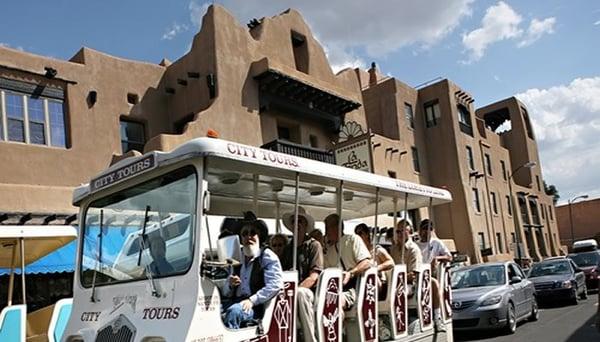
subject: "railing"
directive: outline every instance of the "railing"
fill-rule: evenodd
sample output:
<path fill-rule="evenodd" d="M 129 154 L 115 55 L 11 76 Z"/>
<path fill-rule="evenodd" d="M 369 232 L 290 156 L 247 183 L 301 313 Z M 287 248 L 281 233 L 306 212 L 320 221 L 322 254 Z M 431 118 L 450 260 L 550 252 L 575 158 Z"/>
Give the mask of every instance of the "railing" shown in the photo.
<path fill-rule="evenodd" d="M 296 156 L 309 159 L 332 164 L 335 164 L 335 158 L 332 152 L 297 144 L 284 140 L 274 140 L 265 144 L 261 148 Z"/>

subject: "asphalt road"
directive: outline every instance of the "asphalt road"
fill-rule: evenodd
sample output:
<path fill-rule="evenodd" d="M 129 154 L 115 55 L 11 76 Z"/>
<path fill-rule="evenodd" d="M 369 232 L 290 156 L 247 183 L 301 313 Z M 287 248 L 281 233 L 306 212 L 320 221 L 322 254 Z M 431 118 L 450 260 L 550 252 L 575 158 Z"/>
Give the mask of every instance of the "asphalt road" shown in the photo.
<path fill-rule="evenodd" d="M 515 341 L 535 342 L 539 341 L 544 342 L 589 342 L 600 341 L 600 332 L 596 329 L 595 322 L 596 313 L 598 309 L 598 293 L 590 293 L 588 299 L 580 302 L 577 306 L 561 303 L 540 305 L 540 319 L 536 322 L 530 322 L 526 321 L 522 322 L 518 325 L 516 333 L 512 335 L 506 335 L 501 332 L 475 332 L 455 334 L 455 341 L 484 341 L 488 342 Z"/>

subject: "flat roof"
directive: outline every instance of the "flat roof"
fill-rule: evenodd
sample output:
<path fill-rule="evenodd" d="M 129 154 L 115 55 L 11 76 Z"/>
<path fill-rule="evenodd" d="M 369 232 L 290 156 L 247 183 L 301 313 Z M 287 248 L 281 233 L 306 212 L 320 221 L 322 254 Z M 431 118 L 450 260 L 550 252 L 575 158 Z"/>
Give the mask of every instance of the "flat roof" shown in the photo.
<path fill-rule="evenodd" d="M 141 161 L 150 166 L 147 171 L 162 165 L 169 165 L 183 160 L 207 157 L 212 157 L 220 159 L 225 162 L 230 161 L 234 164 L 242 163 L 255 166 L 257 170 L 266 169 L 289 176 L 298 173 L 302 176 L 307 174 L 312 179 L 324 181 L 342 181 L 346 184 L 351 184 L 373 188 L 379 188 L 383 195 L 401 196 L 407 194 L 412 204 L 409 209 L 430 205 L 436 205 L 448 203 L 452 200 L 451 194 L 447 190 L 419 184 L 326 163 L 229 141 L 212 138 L 197 138 L 184 143 L 170 152 L 163 152 L 153 151 L 140 156 L 125 159 L 113 165 L 92 179 L 89 184 L 83 185 L 74 190 L 73 203 L 77 205 L 91 194 L 111 187 L 133 177 L 133 175 L 114 181 L 116 173 L 129 168 L 140 169 Z M 107 179 L 112 180 L 104 186 Z M 143 170 L 135 175 L 147 172 Z"/>

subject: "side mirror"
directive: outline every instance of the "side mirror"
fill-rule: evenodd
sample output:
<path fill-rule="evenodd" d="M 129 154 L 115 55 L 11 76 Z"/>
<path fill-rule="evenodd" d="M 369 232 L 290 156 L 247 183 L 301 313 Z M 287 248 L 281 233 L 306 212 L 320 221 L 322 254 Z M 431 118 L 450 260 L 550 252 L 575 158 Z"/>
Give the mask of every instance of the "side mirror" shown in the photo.
<path fill-rule="evenodd" d="M 511 286 L 513 284 L 520 283 L 522 280 L 523 279 L 519 276 L 513 276 L 510 281 Z"/>
<path fill-rule="evenodd" d="M 217 253 L 219 261 L 224 261 L 231 260 L 239 262 L 241 261 L 241 246 L 238 234 L 224 237 L 217 241 Z"/>

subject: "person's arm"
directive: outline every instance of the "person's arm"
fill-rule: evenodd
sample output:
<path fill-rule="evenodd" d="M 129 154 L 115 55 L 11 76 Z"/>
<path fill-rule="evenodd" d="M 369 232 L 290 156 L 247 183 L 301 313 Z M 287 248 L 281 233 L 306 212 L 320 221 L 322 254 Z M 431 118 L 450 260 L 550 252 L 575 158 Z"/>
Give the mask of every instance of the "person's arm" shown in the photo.
<path fill-rule="evenodd" d="M 262 257 L 265 286 L 254 294 L 249 297 L 249 299 L 254 306 L 261 304 L 274 297 L 279 290 L 283 289 L 283 281 L 281 264 L 277 256 L 269 249 L 266 249 L 261 253 L 265 254 Z"/>
<path fill-rule="evenodd" d="M 390 270 L 394 267 L 394 261 L 390 254 L 383 248 L 379 246 L 377 247 L 376 248 L 376 253 L 378 260 L 378 264 L 377 266 L 378 272 L 384 272 Z"/>
<path fill-rule="evenodd" d="M 299 286 L 311 289 L 316 285 L 319 275 L 322 270 L 324 265 L 323 256 L 323 250 L 321 245 L 317 240 L 312 240 L 309 246 L 308 251 L 308 257 L 310 261 L 310 270 L 309 274 L 306 278 L 302 280 Z"/>

